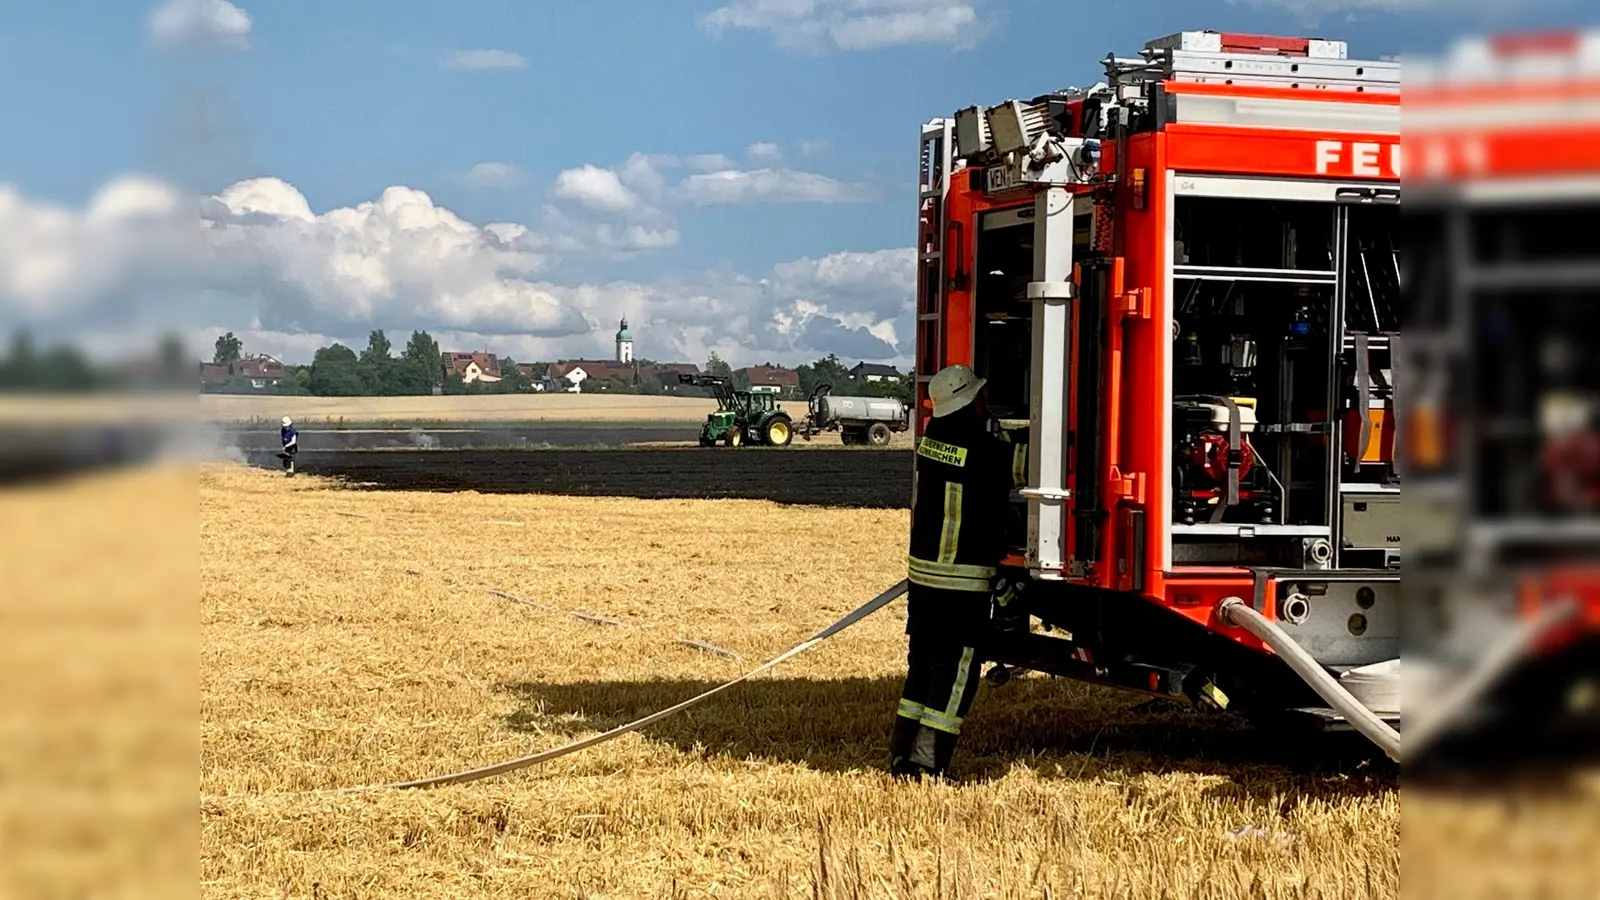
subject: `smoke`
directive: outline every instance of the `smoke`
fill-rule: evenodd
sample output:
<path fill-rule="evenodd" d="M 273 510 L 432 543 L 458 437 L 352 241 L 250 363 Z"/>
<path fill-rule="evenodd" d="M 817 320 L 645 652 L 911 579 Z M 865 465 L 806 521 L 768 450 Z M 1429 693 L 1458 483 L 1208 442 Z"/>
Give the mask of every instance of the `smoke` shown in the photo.
<path fill-rule="evenodd" d="M 247 461 L 245 455 L 234 437 L 213 423 L 200 421 L 187 423 L 173 428 L 166 434 L 156 454 L 157 461 L 183 461 L 199 463 L 226 463 L 244 465 Z"/>
<path fill-rule="evenodd" d="M 438 438 L 425 433 L 420 426 L 413 426 L 409 431 L 408 436 L 414 446 L 420 449 L 424 449 L 431 450 L 439 448 L 440 442 Z"/>

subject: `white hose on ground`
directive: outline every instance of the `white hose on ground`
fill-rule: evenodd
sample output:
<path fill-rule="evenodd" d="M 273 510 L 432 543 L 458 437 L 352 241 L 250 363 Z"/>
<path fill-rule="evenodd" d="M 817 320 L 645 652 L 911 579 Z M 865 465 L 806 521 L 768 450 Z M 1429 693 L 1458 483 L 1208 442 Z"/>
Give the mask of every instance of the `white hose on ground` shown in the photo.
<path fill-rule="evenodd" d="M 1400 737 L 1398 733 L 1346 690 L 1306 651 L 1279 627 L 1239 598 L 1231 597 L 1221 601 L 1217 611 L 1224 622 L 1244 628 L 1272 648 L 1314 690 L 1352 725 L 1396 762 L 1400 762 Z"/>
<path fill-rule="evenodd" d="M 1553 630 L 1575 619 L 1582 608 L 1574 601 L 1569 598 L 1545 607 L 1535 616 L 1518 622 L 1496 646 L 1490 648 L 1473 670 L 1457 680 L 1433 702 L 1413 716 L 1414 725 L 1408 727 L 1410 757 L 1414 760 L 1431 746 L 1436 739 L 1469 714 L 1472 706 L 1508 672 L 1525 658 L 1538 642 Z"/>

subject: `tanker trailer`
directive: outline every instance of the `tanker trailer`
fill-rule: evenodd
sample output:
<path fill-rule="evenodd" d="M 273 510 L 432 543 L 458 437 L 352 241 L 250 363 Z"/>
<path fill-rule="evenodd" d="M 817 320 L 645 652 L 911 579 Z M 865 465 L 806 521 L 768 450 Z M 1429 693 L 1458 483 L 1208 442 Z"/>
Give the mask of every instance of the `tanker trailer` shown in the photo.
<path fill-rule="evenodd" d="M 910 425 L 909 407 L 897 398 L 890 398 L 831 395 L 831 384 L 818 386 L 809 399 L 808 413 L 800 427 L 800 434 L 806 441 L 824 431 L 839 430 L 842 443 L 848 445 L 869 444 L 875 446 L 888 445 L 893 432 L 906 431 Z"/>

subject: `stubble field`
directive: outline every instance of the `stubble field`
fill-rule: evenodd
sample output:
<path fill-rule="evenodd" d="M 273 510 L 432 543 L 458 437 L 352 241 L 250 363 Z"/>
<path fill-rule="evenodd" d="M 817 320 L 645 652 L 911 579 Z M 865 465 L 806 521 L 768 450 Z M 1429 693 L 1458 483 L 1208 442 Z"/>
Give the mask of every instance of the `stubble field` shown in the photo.
<path fill-rule="evenodd" d="M 200 476 L 201 692 L 201 884 L 205 897 L 1395 897 L 1398 887 L 1399 800 L 1392 777 L 1187 711 L 1136 709 L 1140 699 L 1033 676 L 981 691 L 950 785 L 896 785 L 885 776 L 883 755 L 904 661 L 903 613 L 898 603 L 809 653 L 684 715 L 573 756 L 485 782 L 418 792 L 314 793 L 446 773 L 557 746 L 675 703 L 780 652 L 903 577 L 904 510 L 826 509 L 748 500 L 654 500 L 514 494 L 362 491 L 235 466 L 209 466 Z M 494 597 L 493 588 L 557 609 L 593 612 L 627 624 L 605 626 Z M 678 644 L 685 637 L 740 653 L 736 661 Z"/>

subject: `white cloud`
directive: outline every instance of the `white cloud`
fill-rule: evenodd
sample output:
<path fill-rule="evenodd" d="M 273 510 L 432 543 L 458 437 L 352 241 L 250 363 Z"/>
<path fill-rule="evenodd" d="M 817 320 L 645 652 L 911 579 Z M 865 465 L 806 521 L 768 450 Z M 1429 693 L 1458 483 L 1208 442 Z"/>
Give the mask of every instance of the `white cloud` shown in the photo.
<path fill-rule="evenodd" d="M 586 324 L 547 290 L 529 280 L 548 262 L 538 239 L 524 226 L 509 222 L 477 226 L 434 204 L 425 192 L 399 186 L 387 188 L 377 200 L 314 215 L 300 191 L 279 179 L 261 178 L 235 184 L 203 205 L 203 225 L 207 240 L 207 269 L 198 276 L 213 291 L 251 292 L 261 297 L 260 318 L 266 329 L 333 331 L 370 322 L 421 320 L 436 327 L 497 329 L 551 335 L 581 333 Z"/>
<path fill-rule="evenodd" d="M 93 309 L 98 299 L 110 292 L 135 292 L 156 288 L 161 276 L 171 271 L 170 262 L 197 250 L 192 224 L 195 207 L 172 187 L 150 179 L 132 176 L 113 180 L 94 196 L 82 211 L 31 201 L 15 188 L 0 185 L 0 311 L 9 307 L 25 319 L 80 315 Z"/>
<path fill-rule="evenodd" d="M 471 71 L 502 69 L 520 69 L 528 67 L 527 60 L 519 54 L 499 49 L 481 49 L 454 52 L 446 58 L 445 67 L 449 69 Z"/>
<path fill-rule="evenodd" d="M 468 172 L 461 176 L 460 180 L 472 187 L 483 188 L 508 188 L 523 184 L 526 180 L 526 173 L 519 167 L 511 163 L 489 161 L 476 164 Z"/>
<path fill-rule="evenodd" d="M 830 150 L 831 146 L 827 141 L 820 139 L 810 139 L 802 142 L 799 149 L 802 155 L 807 156 L 812 156 L 824 154 Z"/>
<path fill-rule="evenodd" d="M 735 363 L 750 364 L 767 361 L 792 365 L 812 361 L 831 352 L 843 357 L 908 365 L 910 346 L 898 347 L 898 340 L 910 335 L 915 276 L 914 250 L 906 249 L 867 252 L 848 252 L 785 262 L 758 277 L 722 272 L 699 273 L 666 278 L 651 284 L 624 282 L 570 287 L 563 293 L 593 321 L 607 324 L 626 314 L 643 353 L 653 357 L 702 362 L 712 350 Z M 601 353 L 610 347 L 610 332 L 600 327 L 589 337 L 589 350 Z"/>
<path fill-rule="evenodd" d="M 784 169 L 765 168 L 754 170 L 727 170 L 691 175 L 684 179 L 677 188 L 677 194 L 686 201 L 697 206 L 728 205 L 744 205 L 760 203 L 824 203 L 828 204 L 862 202 L 873 199 L 875 195 L 867 186 L 841 182 L 819 174 Z"/>
<path fill-rule="evenodd" d="M 253 22 L 245 11 L 227 0 L 168 0 L 152 13 L 148 22 L 150 33 L 158 42 L 168 45 L 211 46 L 232 49 L 249 49 Z"/>
<path fill-rule="evenodd" d="M 629 213 L 641 210 L 645 204 L 640 196 L 623 184 L 622 177 L 615 171 L 587 164 L 580 167 L 561 171 L 551 185 L 551 194 L 557 198 L 575 201 L 592 210 L 613 213 Z"/>
<path fill-rule="evenodd" d="M 829 46 L 843 50 L 868 50 L 904 44 L 969 45 L 982 37 L 985 27 L 972 0 L 733 0 L 701 18 L 701 26 L 717 34 L 729 29 L 743 29 L 769 32 L 782 45 L 797 49 L 818 49 Z"/>
<path fill-rule="evenodd" d="M 794 260 L 753 275 L 724 271 L 685 273 L 645 282 L 565 283 L 551 276 L 552 260 L 660 250 L 678 242 L 676 226 L 648 215 L 593 224 L 550 208 L 536 224 L 469 222 L 416 189 L 394 185 L 369 202 L 319 211 L 295 186 L 273 177 L 241 181 L 212 196 L 192 198 L 159 181 L 131 176 L 113 181 L 81 208 L 42 204 L 14 189 L 0 187 L 0 331 L 27 322 L 43 336 L 112 333 L 145 334 L 137 325 L 234 330 L 253 348 L 299 362 L 334 339 L 358 347 L 372 328 L 385 328 L 396 341 L 413 329 L 426 329 L 444 343 L 466 341 L 529 360 L 605 352 L 617 319 L 627 314 L 645 354 L 701 362 L 712 349 L 736 363 L 775 362 L 797 365 L 834 351 L 842 356 L 904 363 L 913 300 L 914 254 L 910 249 L 838 254 Z M 635 157 L 617 178 L 629 190 L 659 174 L 665 158 Z"/>
<path fill-rule="evenodd" d="M 732 168 L 736 167 L 736 162 L 728 156 L 721 154 L 707 154 L 688 157 L 683 161 L 686 167 L 699 171 L 713 171 Z"/>
<path fill-rule="evenodd" d="M 773 143 L 762 142 L 750 145 L 747 149 L 747 155 L 754 160 L 768 162 L 775 162 L 781 160 L 784 155 L 782 148 Z"/>
<path fill-rule="evenodd" d="M 674 223 L 663 214 L 652 212 L 625 223 L 597 222 L 574 216 L 554 205 L 546 205 L 542 210 L 539 230 L 530 237 L 544 250 L 552 255 L 611 258 L 670 248 L 678 243 L 679 234 Z"/>
<path fill-rule="evenodd" d="M 723 154 L 684 157 L 636 153 L 621 165 L 605 168 L 590 164 L 562 171 L 550 185 L 551 198 L 573 202 L 593 212 L 650 224 L 663 234 L 672 228 L 672 210 L 683 206 L 700 207 L 789 203 L 840 203 L 861 202 L 873 199 L 877 192 L 867 185 L 846 183 L 823 175 L 786 168 L 741 169 Z M 752 156 L 769 156 L 779 151 L 775 145 L 755 144 L 746 151 Z M 553 206 L 545 215 L 567 215 Z"/>

